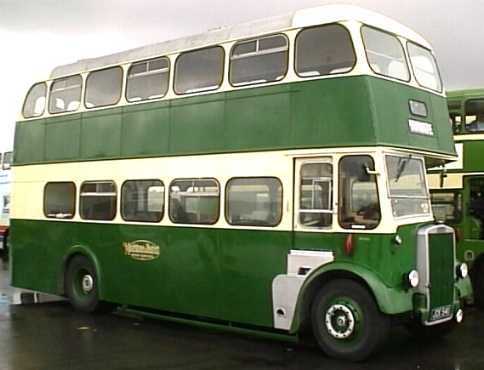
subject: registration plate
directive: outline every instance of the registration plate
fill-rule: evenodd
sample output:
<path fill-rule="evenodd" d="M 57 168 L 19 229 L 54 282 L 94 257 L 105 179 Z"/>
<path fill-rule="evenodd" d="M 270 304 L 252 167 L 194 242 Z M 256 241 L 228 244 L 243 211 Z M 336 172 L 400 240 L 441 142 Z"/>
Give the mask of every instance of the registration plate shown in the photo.
<path fill-rule="evenodd" d="M 430 321 L 436 321 L 444 319 L 450 317 L 452 314 L 452 306 L 450 305 L 446 305 L 448 306 L 443 306 L 432 309 L 430 317 Z"/>

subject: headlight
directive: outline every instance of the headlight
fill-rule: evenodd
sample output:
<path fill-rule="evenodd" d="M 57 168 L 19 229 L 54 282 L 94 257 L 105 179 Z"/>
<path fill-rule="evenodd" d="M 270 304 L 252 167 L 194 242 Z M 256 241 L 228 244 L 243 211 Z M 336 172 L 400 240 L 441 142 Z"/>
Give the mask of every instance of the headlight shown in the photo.
<path fill-rule="evenodd" d="M 414 270 L 412 270 L 409 274 L 408 272 L 407 278 L 408 284 L 413 288 L 417 287 L 419 284 L 419 275 L 418 271 Z"/>
<path fill-rule="evenodd" d="M 461 263 L 457 268 L 457 276 L 462 279 L 466 278 L 468 275 L 468 265 L 465 263 Z"/>

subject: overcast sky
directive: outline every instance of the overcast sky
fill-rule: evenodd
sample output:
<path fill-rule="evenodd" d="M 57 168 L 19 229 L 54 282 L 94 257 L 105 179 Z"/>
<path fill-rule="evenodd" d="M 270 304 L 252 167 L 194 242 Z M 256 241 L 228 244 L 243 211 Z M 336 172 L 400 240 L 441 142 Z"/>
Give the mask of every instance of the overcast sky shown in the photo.
<path fill-rule="evenodd" d="M 13 145 L 14 123 L 18 116 L 25 93 L 33 82 L 46 79 L 53 67 L 86 58 L 99 56 L 127 49 L 202 32 L 217 27 L 285 13 L 302 8 L 328 4 L 352 4 L 382 13 L 417 31 L 434 46 L 447 89 L 484 86 L 484 74 L 480 70 L 484 60 L 483 32 L 484 1 L 478 0 L 351 0 L 328 1 L 324 0 L 179 0 L 175 1 L 137 0 L 0 0 L 0 152 L 11 149 Z"/>

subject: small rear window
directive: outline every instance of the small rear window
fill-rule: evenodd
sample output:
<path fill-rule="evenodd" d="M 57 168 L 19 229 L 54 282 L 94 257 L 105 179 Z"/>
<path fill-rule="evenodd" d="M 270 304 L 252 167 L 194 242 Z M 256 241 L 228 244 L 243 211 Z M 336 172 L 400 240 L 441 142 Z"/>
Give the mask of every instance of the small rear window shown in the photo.
<path fill-rule="evenodd" d="M 40 116 L 45 112 L 46 100 L 47 88 L 46 83 L 42 82 L 33 85 L 29 91 L 25 100 L 22 111 L 24 118 L 31 118 Z"/>
<path fill-rule="evenodd" d="M 224 48 L 218 46 L 184 53 L 179 56 L 176 62 L 174 89 L 177 94 L 187 94 L 215 90 L 222 84 L 224 67 Z"/>
<path fill-rule="evenodd" d="M 92 72 L 87 76 L 85 102 L 86 108 L 92 108 L 113 105 L 119 101 L 121 96 L 122 82 L 123 71 L 119 66 L 98 71 Z"/>
<path fill-rule="evenodd" d="M 51 182 L 46 184 L 44 191 L 44 213 L 47 218 L 66 219 L 71 219 L 74 217 L 75 211 L 76 187 L 74 183 L 70 182 Z"/>

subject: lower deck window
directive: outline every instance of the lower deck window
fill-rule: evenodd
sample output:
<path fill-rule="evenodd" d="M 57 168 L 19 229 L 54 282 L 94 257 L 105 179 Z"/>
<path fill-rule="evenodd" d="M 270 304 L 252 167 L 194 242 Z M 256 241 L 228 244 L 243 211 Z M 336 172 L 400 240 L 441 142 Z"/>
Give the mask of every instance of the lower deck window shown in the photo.
<path fill-rule="evenodd" d="M 44 213 L 47 218 L 70 219 L 74 217 L 75 211 L 76 187 L 74 183 L 70 182 L 51 182 L 46 184 L 44 191 Z"/>
<path fill-rule="evenodd" d="M 259 226 L 274 227 L 280 223 L 282 216 L 282 184 L 277 178 L 236 178 L 229 181 L 227 185 L 227 197 L 226 214 L 227 222 L 232 225 L 247 226 Z"/>
<path fill-rule="evenodd" d="M 116 202 L 117 196 L 115 183 L 111 181 L 93 181 L 91 182 L 86 182 L 82 184 L 80 194 L 80 215 L 82 219 L 91 220 L 113 220 L 116 214 Z"/>
<path fill-rule="evenodd" d="M 123 184 L 121 192 L 121 214 L 123 219 L 127 221 L 148 222 L 160 222 L 163 216 L 164 200 L 164 187 L 162 182 L 158 180 L 140 180 L 136 181 L 127 181 Z"/>
<path fill-rule="evenodd" d="M 184 224 L 214 224 L 218 220 L 219 214 L 219 198 L 220 194 L 218 182 L 214 179 L 181 179 L 172 181 L 170 188 L 170 218 L 173 223 Z"/>
<path fill-rule="evenodd" d="M 373 159 L 369 156 L 347 156 L 342 158 L 340 162 L 339 189 L 339 203 L 340 207 L 339 214 L 339 221 L 341 226 L 346 229 L 373 229 L 380 223 L 381 215 L 377 188 L 376 175 L 370 174 L 374 169 L 374 164 Z"/>

